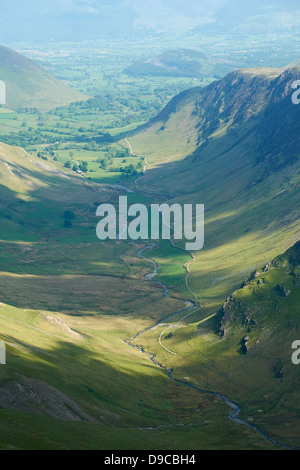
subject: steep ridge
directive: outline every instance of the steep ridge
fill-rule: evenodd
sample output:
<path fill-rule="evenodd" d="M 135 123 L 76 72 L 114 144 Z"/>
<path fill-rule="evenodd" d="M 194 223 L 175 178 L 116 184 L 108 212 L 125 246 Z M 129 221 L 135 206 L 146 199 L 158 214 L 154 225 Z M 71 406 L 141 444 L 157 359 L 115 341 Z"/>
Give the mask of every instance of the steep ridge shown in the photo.
<path fill-rule="evenodd" d="M 248 69 L 232 73 L 203 89 L 199 88 L 189 90 L 174 98 L 162 112 L 136 135 L 129 138 L 134 152 L 145 156 L 149 164 L 146 176 L 139 181 L 140 188 L 161 194 L 180 203 L 201 203 L 206 205 L 205 247 L 197 256 L 197 261 L 193 267 L 191 286 L 212 310 L 241 283 L 243 278 L 253 267 L 269 260 L 283 252 L 298 240 L 299 230 L 299 144 L 300 108 L 292 103 L 292 82 L 300 77 L 297 69 Z"/>

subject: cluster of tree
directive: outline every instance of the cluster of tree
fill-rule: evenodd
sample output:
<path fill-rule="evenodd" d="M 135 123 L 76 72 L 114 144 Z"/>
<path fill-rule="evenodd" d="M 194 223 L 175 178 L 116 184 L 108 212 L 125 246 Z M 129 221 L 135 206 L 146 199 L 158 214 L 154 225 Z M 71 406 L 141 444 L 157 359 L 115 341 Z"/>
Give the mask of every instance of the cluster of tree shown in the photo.
<path fill-rule="evenodd" d="M 27 107 L 23 108 L 21 107 L 17 109 L 17 113 L 30 114 L 36 115 L 40 113 L 39 112 L 38 109 L 34 107 L 32 108 Z"/>
<path fill-rule="evenodd" d="M 38 152 L 37 155 L 37 157 L 46 161 L 48 160 L 48 158 L 45 154 L 44 152 Z"/>
<path fill-rule="evenodd" d="M 24 121 L 22 128 L 19 132 L 14 132 L 1 136 L 1 141 L 9 145 L 16 146 L 27 147 L 35 145 L 48 144 L 56 144 L 59 138 L 60 143 L 67 143 L 71 141 L 74 142 L 72 149 L 76 144 L 85 143 L 85 150 L 89 150 L 93 151 L 98 150 L 106 143 L 112 143 L 115 139 L 108 133 L 102 133 L 95 136 L 93 134 L 89 135 L 80 132 L 79 130 L 71 132 L 67 134 L 60 129 L 48 128 L 40 127 L 44 125 L 43 121 L 38 121 L 41 126 L 36 129 L 31 127 L 27 127 L 27 123 Z"/>
<path fill-rule="evenodd" d="M 83 172 L 84 173 L 86 173 L 88 170 L 88 162 L 84 161 L 82 162 L 80 162 L 79 166 L 79 170 Z"/>
<path fill-rule="evenodd" d="M 134 164 L 130 164 L 123 167 L 114 167 L 108 170 L 111 172 L 119 172 L 124 174 L 125 175 L 139 175 L 137 174 L 141 173 L 141 165 L 139 164 L 136 166 L 132 165 Z"/>
<path fill-rule="evenodd" d="M 71 161 L 69 160 L 68 160 L 64 163 L 64 167 L 69 169 L 73 168 L 71 169 L 76 172 L 78 171 L 82 171 L 80 172 L 86 173 L 88 170 L 88 162 L 84 161 L 80 162 L 79 165 L 76 163 L 72 166 Z"/>
<path fill-rule="evenodd" d="M 117 140 L 108 133 L 108 132 L 104 132 L 104 133 L 99 134 L 92 139 L 98 144 L 109 143 L 115 142 L 113 141 Z"/>
<path fill-rule="evenodd" d="M 106 157 L 102 158 L 99 158 L 97 161 L 97 163 L 100 163 L 100 167 L 98 168 L 104 169 L 104 170 L 108 168 L 109 165 L 112 165 L 112 161 L 111 157 Z"/>
<path fill-rule="evenodd" d="M 112 156 L 112 158 L 125 158 L 129 157 L 129 151 L 126 149 L 121 149 L 119 150 L 120 149 L 116 150 Z"/>
<path fill-rule="evenodd" d="M 43 134 L 39 128 L 35 130 L 30 127 L 25 131 L 20 131 L 17 133 L 12 132 L 9 134 L 1 136 L 1 141 L 9 145 L 15 146 L 26 147 L 34 145 L 38 145 L 48 143 L 55 143 L 57 140 L 57 136 L 54 135 L 52 136 L 48 134 Z"/>
<path fill-rule="evenodd" d="M 138 174 L 140 169 L 132 164 L 131 164 L 124 167 L 120 167 L 119 171 L 122 173 L 130 175 L 136 175 Z"/>
<path fill-rule="evenodd" d="M 77 116 L 91 114 L 96 114 L 100 112 L 110 111 L 111 107 L 111 96 L 107 94 L 108 95 L 98 95 L 86 101 L 72 103 L 67 107 L 60 107 L 56 109 L 49 112 L 49 114 L 60 116 L 67 116 L 65 115 Z"/>

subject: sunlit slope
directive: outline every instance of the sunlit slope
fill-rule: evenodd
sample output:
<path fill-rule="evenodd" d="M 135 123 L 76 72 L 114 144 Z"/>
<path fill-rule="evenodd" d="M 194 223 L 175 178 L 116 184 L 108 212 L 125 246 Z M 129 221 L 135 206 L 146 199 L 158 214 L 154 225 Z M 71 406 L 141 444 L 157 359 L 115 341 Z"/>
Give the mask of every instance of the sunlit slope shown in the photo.
<path fill-rule="evenodd" d="M 181 160 L 196 149 L 197 145 L 197 136 L 196 127 L 198 123 L 197 117 L 193 115 L 195 102 L 202 88 L 196 88 L 182 93 L 172 99 L 157 117 L 152 120 L 139 131 L 129 138 L 132 147 L 133 153 L 147 158 L 148 168 L 168 162 Z M 123 145 L 126 146 L 126 142 L 122 141 Z M 146 180 L 141 183 L 145 184 Z"/>
<path fill-rule="evenodd" d="M 232 73 L 220 81 L 212 84 L 206 88 L 188 91 L 182 99 L 180 95 L 143 131 L 129 139 L 134 151 L 147 156 L 149 167 L 145 177 L 139 180 L 139 187 L 163 195 L 175 201 L 190 203 L 204 203 L 206 207 L 205 248 L 196 256 L 197 262 L 192 267 L 193 275 L 190 279 L 191 288 L 197 293 L 211 313 L 225 297 L 240 284 L 244 276 L 257 265 L 283 252 L 299 239 L 299 125 L 299 107 L 292 104 L 292 82 L 298 78 L 297 70 L 250 69 Z M 188 152 L 180 151 L 182 160 L 173 158 L 176 149 L 183 149 L 193 141 L 197 148 Z M 180 132 L 183 115 L 190 124 L 188 132 Z M 156 132 L 160 125 L 168 129 L 164 133 Z M 168 282 L 168 272 L 161 271 L 162 278 Z M 171 137 L 168 142 L 167 131 Z"/>
<path fill-rule="evenodd" d="M 230 375 L 247 387 L 249 391 L 237 392 L 245 397 L 245 410 L 258 414 L 257 418 L 268 430 L 275 429 L 277 436 L 282 436 L 295 446 L 299 446 L 300 430 L 299 383 L 299 367 L 293 364 L 291 358 L 293 352 L 292 343 L 299 340 L 300 330 L 299 304 L 300 300 L 300 241 L 284 254 L 254 271 L 243 284 L 242 288 L 229 297 L 217 315 L 217 326 L 219 334 L 223 339 L 219 347 L 224 350 L 231 351 L 232 360 L 224 359 L 223 365 Z M 253 389 L 253 396 L 248 392 Z"/>
<path fill-rule="evenodd" d="M 60 106 L 66 105 L 75 101 L 81 101 L 87 99 L 84 94 L 70 87 L 61 81 L 55 78 L 31 60 L 6 47 L 0 46 L 0 80 L 5 82 L 6 86 L 6 95 L 7 107 L 12 109 L 23 108 L 37 108 L 40 110 L 48 110 Z"/>
<path fill-rule="evenodd" d="M 165 363 L 175 369 L 175 377 L 187 377 L 195 386 L 224 394 L 241 407 L 241 417 L 256 426 L 279 442 L 290 446 L 299 447 L 300 430 L 299 387 L 299 366 L 292 364 L 293 342 L 299 340 L 300 330 L 299 305 L 300 295 L 299 242 L 284 254 L 253 271 L 243 283 L 243 287 L 230 295 L 214 317 L 202 315 L 202 320 L 194 323 L 175 322 L 166 329 L 166 325 L 156 332 L 146 335 L 147 346 L 158 353 L 158 359 L 164 358 Z M 165 353 L 156 342 L 161 336 L 163 346 L 173 353 L 172 356 Z"/>

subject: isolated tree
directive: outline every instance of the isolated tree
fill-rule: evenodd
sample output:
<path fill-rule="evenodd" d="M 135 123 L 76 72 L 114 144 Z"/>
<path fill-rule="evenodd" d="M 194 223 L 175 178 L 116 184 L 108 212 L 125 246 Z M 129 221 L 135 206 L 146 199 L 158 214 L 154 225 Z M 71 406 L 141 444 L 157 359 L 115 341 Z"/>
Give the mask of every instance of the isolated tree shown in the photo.
<path fill-rule="evenodd" d="M 71 228 L 72 226 L 72 221 L 69 219 L 65 219 L 64 224 L 65 228 Z"/>

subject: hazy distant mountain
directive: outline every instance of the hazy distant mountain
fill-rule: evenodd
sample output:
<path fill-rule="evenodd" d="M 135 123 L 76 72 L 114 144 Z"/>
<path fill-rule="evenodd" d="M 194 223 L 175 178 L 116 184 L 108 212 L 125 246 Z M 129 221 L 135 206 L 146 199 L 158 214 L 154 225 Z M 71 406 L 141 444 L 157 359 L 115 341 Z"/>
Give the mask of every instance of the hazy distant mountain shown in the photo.
<path fill-rule="evenodd" d="M 233 32 L 245 33 L 268 32 L 288 30 L 300 24 L 300 6 L 298 0 L 253 0 L 250 2 L 242 2 L 239 0 L 229 0 L 223 3 L 218 10 L 213 24 L 209 25 L 212 31 Z M 197 30 L 202 31 L 200 26 Z"/>
<path fill-rule="evenodd" d="M 221 57 L 210 57 L 197 50 L 181 49 L 164 52 L 164 53 L 159 56 L 151 60 L 136 62 L 129 66 L 125 71 L 128 75 L 147 76 L 162 76 L 185 77 L 200 78 L 209 77 L 220 78 L 230 72 L 237 68 L 236 64 Z"/>
<path fill-rule="evenodd" d="M 300 9 L 298 0 L 255 0 L 246 3 L 239 0 L 188 0 L 184 1 L 180 0 L 129 0 L 53 0 L 49 2 L 45 0 L 30 0 L 26 2 L 19 0 L 1 0 L 0 35 L 0 41 L 67 40 L 71 41 L 96 38 L 104 35 L 114 37 L 119 36 L 146 35 L 150 33 L 171 32 L 179 34 L 195 29 L 201 32 L 207 30 L 223 32 L 224 28 L 230 31 L 243 31 L 259 27 L 265 30 L 276 30 L 284 27 L 286 29 L 299 24 L 300 16 L 296 11 Z"/>
<path fill-rule="evenodd" d="M 15 108 L 34 107 L 43 110 L 47 110 L 59 106 L 86 99 L 85 95 L 78 91 L 73 89 L 61 81 L 55 78 L 31 60 L 6 47 L 0 46 L 0 79 L 5 82 L 7 95 L 6 99 L 7 107 L 14 109 Z"/>

